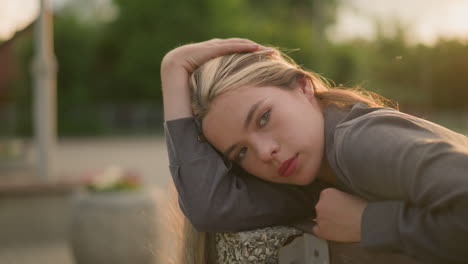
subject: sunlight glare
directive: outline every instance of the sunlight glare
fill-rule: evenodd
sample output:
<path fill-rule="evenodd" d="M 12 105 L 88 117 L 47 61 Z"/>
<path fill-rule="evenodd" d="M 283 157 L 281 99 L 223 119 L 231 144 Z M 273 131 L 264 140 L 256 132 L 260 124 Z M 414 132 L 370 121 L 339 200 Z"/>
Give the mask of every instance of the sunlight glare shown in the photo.
<path fill-rule="evenodd" d="M 445 22 L 447 31 L 442 34 L 450 36 L 459 37 L 466 39 L 468 36 L 468 1 L 459 1 L 455 4 L 448 6 Z"/>
<path fill-rule="evenodd" d="M 33 19 L 37 16 L 39 9 L 39 4 L 38 0 L 23 0 L 19 1 L 15 0 L 0 0 L 0 39 L 7 39 L 11 37 L 17 31 L 22 29 L 30 24 Z"/>

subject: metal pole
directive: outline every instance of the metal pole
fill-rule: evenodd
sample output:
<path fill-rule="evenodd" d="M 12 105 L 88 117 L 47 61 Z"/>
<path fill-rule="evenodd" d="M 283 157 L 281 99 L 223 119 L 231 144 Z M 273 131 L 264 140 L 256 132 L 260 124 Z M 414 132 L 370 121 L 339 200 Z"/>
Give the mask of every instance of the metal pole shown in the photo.
<path fill-rule="evenodd" d="M 48 6 L 47 0 L 40 0 L 40 13 L 35 25 L 35 56 L 33 62 L 34 96 L 34 105 L 33 110 L 37 168 L 38 176 L 41 181 L 49 181 L 54 172 L 53 165 L 53 157 L 56 141 L 56 61 L 53 49 L 53 22 L 52 13 Z"/>

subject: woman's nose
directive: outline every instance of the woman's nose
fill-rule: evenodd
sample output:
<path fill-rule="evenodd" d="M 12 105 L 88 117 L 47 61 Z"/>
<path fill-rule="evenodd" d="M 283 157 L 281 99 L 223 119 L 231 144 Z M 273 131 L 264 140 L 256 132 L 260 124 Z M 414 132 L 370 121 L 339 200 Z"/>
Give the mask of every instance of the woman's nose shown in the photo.
<path fill-rule="evenodd" d="M 276 155 L 279 149 L 279 147 L 277 143 L 273 141 L 263 141 L 258 144 L 258 151 L 260 160 L 265 161 L 263 162 L 268 162 L 275 158 Z"/>

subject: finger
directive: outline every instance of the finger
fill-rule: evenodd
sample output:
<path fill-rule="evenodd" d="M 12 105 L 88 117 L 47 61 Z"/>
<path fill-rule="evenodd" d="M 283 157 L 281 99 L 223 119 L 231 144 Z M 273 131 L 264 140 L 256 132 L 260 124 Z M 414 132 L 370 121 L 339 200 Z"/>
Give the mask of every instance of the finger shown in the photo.
<path fill-rule="evenodd" d="M 205 43 L 214 43 L 222 41 L 223 40 L 218 38 L 215 38 L 205 41 Z"/>
<path fill-rule="evenodd" d="M 244 52 L 250 52 L 258 50 L 260 47 L 260 45 L 255 43 L 254 44 L 250 43 L 224 43 L 226 44 L 222 44 L 216 45 L 212 47 L 213 51 L 212 50 L 213 57 L 216 57 L 231 53 Z"/>
<path fill-rule="evenodd" d="M 239 42 L 246 42 L 255 43 L 255 42 L 249 39 L 243 38 L 229 38 L 227 39 L 226 40 L 226 41 Z"/>
<path fill-rule="evenodd" d="M 241 38 L 230 38 L 225 40 L 226 41 L 230 43 L 246 43 L 257 44 L 259 45 L 259 49 L 264 50 L 271 54 L 276 53 L 278 53 L 279 52 L 275 49 L 270 47 L 264 46 L 249 39 Z"/>
<path fill-rule="evenodd" d="M 223 39 L 219 42 L 222 43 L 243 43 L 258 44 L 254 41 L 249 39 L 243 38 L 229 38 L 227 39 Z"/>
<path fill-rule="evenodd" d="M 321 235 L 320 228 L 317 223 L 312 229 L 312 233 L 316 236 L 318 237 L 322 237 Z"/>
<path fill-rule="evenodd" d="M 257 43 L 251 40 L 242 38 L 234 38 L 222 39 L 216 38 L 205 42 L 208 45 L 225 44 L 232 43 L 230 44 L 239 43 L 244 43 L 257 44 Z"/>
<path fill-rule="evenodd" d="M 208 45 L 204 44 L 202 45 L 198 45 L 196 49 L 192 49 L 191 53 L 197 55 L 191 56 L 187 55 L 186 61 L 188 66 L 186 68 L 187 72 L 191 73 L 197 68 L 204 63 L 214 58 L 232 53 L 245 52 L 252 52 L 258 50 L 259 46 L 258 44 L 244 43 L 227 43 L 229 44 L 224 44 Z"/>
<path fill-rule="evenodd" d="M 258 50 L 265 50 L 268 54 L 272 55 L 274 54 L 279 55 L 279 53 L 277 49 L 270 47 L 264 46 L 253 41 L 249 39 L 241 38 L 229 38 L 227 39 L 213 39 L 206 42 L 206 46 L 211 46 L 229 44 L 249 44 L 258 45 Z"/>

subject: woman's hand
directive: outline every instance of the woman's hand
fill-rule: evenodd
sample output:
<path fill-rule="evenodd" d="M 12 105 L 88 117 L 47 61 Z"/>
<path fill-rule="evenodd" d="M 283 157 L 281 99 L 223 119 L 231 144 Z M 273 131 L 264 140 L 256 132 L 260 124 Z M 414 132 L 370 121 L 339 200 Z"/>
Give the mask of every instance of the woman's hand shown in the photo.
<path fill-rule="evenodd" d="M 174 67 L 181 67 L 185 69 L 187 73 L 191 74 L 198 67 L 209 60 L 229 53 L 253 51 L 257 50 L 260 46 L 260 45 L 248 39 L 234 38 L 228 39 L 214 39 L 203 42 L 184 45 L 173 50 L 166 54 L 162 62 L 162 68 L 163 70 Z"/>
<path fill-rule="evenodd" d="M 161 77 L 163 94 L 164 112 L 165 120 L 173 119 L 192 116 L 191 103 L 191 98 L 189 88 L 189 78 L 192 72 L 204 63 L 216 57 L 236 52 L 245 52 L 254 51 L 260 48 L 260 45 L 250 40 L 237 38 L 229 39 L 214 39 L 203 42 L 190 44 L 179 47 L 166 54 L 162 61 L 161 68 Z"/>
<path fill-rule="evenodd" d="M 359 242 L 361 239 L 361 220 L 363 212 L 367 205 L 366 201 L 362 199 L 343 192 L 333 188 L 327 188 L 321 192 L 319 202 L 315 205 L 316 213 L 316 224 L 313 228 L 313 233 L 317 236 L 324 239 L 341 242 Z"/>

